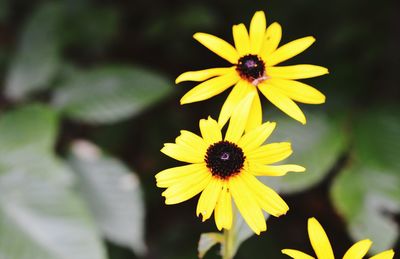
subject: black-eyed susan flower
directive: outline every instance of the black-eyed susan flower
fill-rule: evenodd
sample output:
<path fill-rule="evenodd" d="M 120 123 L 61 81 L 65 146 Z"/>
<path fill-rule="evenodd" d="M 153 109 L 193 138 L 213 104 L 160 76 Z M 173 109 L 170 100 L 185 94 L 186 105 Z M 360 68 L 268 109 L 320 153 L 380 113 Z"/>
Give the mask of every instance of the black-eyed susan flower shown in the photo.
<path fill-rule="evenodd" d="M 162 194 L 166 199 L 166 204 L 176 204 L 190 199 L 200 193 L 196 211 L 197 216 L 201 215 L 203 221 L 209 219 L 213 213 L 218 230 L 231 228 L 233 216 L 232 210 L 232 197 L 237 208 L 251 229 L 258 234 L 266 229 L 266 225 L 262 210 L 276 217 L 283 215 L 288 211 L 288 206 L 280 196 L 272 189 L 261 183 L 255 176 L 282 176 L 289 171 L 300 172 L 305 171 L 303 167 L 296 165 L 270 165 L 288 157 L 292 152 L 290 143 L 285 142 L 262 145 L 275 128 L 275 123 L 267 122 L 243 134 L 254 95 L 249 93 L 234 111 L 231 118 L 224 138 L 223 138 L 220 125 L 213 118 L 202 119 L 199 124 L 201 136 L 195 134 L 185 130 L 181 131 L 181 135 L 177 137 L 175 143 L 167 143 L 160 151 L 175 159 L 190 164 L 171 168 L 160 172 L 156 175 L 157 187 L 167 188 Z"/>
<path fill-rule="evenodd" d="M 320 104 L 325 102 L 325 96 L 317 90 L 310 86 L 295 80 L 315 77 L 328 73 L 327 69 L 320 66 L 304 64 L 299 65 L 281 66 L 276 65 L 297 55 L 305 50 L 315 41 L 314 37 L 309 36 L 292 41 L 278 48 L 281 39 L 282 31 L 281 26 L 275 22 L 266 29 L 266 19 L 263 11 L 259 11 L 252 17 L 249 33 L 244 24 L 233 25 L 233 36 L 235 47 L 218 37 L 204 33 L 194 33 L 194 38 L 210 50 L 231 63 L 231 67 L 205 69 L 205 70 L 185 72 L 176 78 L 176 83 L 187 81 L 204 81 L 185 94 L 181 100 L 181 104 L 185 104 L 204 100 L 212 97 L 235 85 L 222 107 L 218 121 L 220 125 L 224 125 L 228 120 L 234 108 L 247 93 L 252 92 L 258 93 L 257 89 L 272 103 L 291 117 L 305 124 L 306 119 L 302 111 L 294 101 L 309 104 Z M 252 106 L 252 111 L 245 130 L 248 130 L 262 123 L 262 111 L 260 97 L 256 93 Z"/>
<path fill-rule="evenodd" d="M 313 248 L 318 259 L 334 259 L 334 254 L 329 240 L 323 228 L 315 218 L 310 218 L 308 221 L 308 232 L 310 241 Z M 365 239 L 356 243 L 350 247 L 343 257 L 343 259 L 362 259 L 367 253 L 372 244 L 371 240 Z M 313 257 L 304 253 L 300 251 L 289 249 L 285 249 L 281 252 L 295 259 L 313 259 Z M 388 250 L 375 255 L 369 259 L 392 259 L 394 256 L 394 250 Z"/>

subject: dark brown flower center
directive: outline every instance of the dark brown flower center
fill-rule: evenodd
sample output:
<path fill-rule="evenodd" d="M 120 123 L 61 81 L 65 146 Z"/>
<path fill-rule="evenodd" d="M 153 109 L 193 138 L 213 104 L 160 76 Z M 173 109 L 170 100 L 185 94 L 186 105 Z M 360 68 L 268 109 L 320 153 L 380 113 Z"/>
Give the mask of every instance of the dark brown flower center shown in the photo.
<path fill-rule="evenodd" d="M 236 69 L 241 77 L 245 80 L 250 81 L 248 82 L 254 83 L 254 81 L 256 81 L 265 77 L 265 65 L 263 61 L 257 55 L 253 55 L 249 54 L 240 58 L 238 64 L 236 65 Z"/>
<path fill-rule="evenodd" d="M 238 174 L 243 167 L 245 159 L 245 156 L 241 148 L 235 144 L 227 141 L 220 141 L 210 146 L 207 150 L 205 158 L 206 165 L 210 170 L 213 176 L 220 177 L 218 178 L 226 179 L 234 175 Z"/>

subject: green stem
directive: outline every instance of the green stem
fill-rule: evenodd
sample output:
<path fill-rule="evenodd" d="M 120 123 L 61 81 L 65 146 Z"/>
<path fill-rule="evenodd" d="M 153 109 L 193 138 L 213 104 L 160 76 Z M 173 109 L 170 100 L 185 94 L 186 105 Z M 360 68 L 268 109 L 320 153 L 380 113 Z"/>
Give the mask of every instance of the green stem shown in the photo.
<path fill-rule="evenodd" d="M 231 235 L 232 230 L 228 230 L 224 229 L 224 248 L 222 252 L 222 258 L 225 259 L 232 259 L 231 254 Z"/>
<path fill-rule="evenodd" d="M 231 228 L 229 230 L 225 229 L 224 230 L 223 235 L 224 245 L 222 251 L 222 259 L 233 259 L 234 253 L 233 249 L 234 249 L 235 236 L 235 232 L 236 214 L 234 209 L 233 214 L 233 220 Z"/>

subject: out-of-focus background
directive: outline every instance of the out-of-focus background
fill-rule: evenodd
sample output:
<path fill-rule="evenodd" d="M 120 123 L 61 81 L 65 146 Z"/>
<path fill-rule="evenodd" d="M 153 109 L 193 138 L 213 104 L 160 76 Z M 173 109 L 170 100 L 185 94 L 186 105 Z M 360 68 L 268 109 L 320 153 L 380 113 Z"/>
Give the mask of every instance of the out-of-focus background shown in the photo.
<path fill-rule="evenodd" d="M 307 217 L 316 216 L 327 231 L 338 258 L 357 240 L 369 238 L 374 242 L 372 253 L 393 247 L 399 254 L 400 192 L 400 87 L 399 82 L 400 56 L 400 1 L 377 1 L 349 0 L 327 1 L 312 0 L 280 1 L 180 1 L 76 0 L 50 1 L 0 0 L 0 73 L 2 85 L 0 100 L 0 259 L 66 259 L 197 258 L 197 247 L 200 234 L 217 230 L 212 219 L 203 224 L 195 215 L 196 199 L 174 206 L 166 206 L 161 195 L 162 190 L 155 187 L 154 175 L 164 168 L 180 165 L 158 152 L 165 142 L 172 142 L 182 128 L 198 133 L 198 120 L 209 115 L 216 117 L 228 92 L 201 103 L 179 106 L 179 98 L 195 84 L 187 83 L 176 86 L 173 80 L 182 72 L 228 64 L 193 40 L 192 35 L 200 31 L 214 34 L 232 42 L 231 25 L 243 22 L 247 25 L 256 10 L 265 10 L 269 24 L 277 20 L 283 27 L 283 44 L 303 36 L 313 35 L 318 39 L 311 48 L 285 64 L 309 63 L 329 67 L 330 75 L 305 81 L 326 94 L 327 102 L 323 105 L 301 105 L 308 119 L 307 125 L 303 126 L 284 115 L 263 98 L 265 120 L 278 121 L 278 127 L 270 141 L 292 141 L 295 154 L 288 161 L 304 165 L 308 169 L 306 174 L 295 174 L 276 179 L 264 179 L 265 183 L 279 189 L 291 209 L 285 217 L 268 219 L 268 231 L 254 237 L 245 229 L 239 230 L 243 238 L 236 258 L 287 258 L 279 253 L 282 248 L 295 248 L 312 254 L 306 229 Z M 218 258 L 218 244 L 204 258 Z"/>

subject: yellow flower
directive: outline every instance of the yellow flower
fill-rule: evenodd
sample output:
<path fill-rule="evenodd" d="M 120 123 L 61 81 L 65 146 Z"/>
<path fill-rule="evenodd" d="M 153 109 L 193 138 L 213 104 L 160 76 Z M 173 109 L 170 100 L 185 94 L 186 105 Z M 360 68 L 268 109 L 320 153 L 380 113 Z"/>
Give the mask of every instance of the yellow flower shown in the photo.
<path fill-rule="evenodd" d="M 266 19 L 263 11 L 259 11 L 252 17 L 249 34 L 244 24 L 233 25 L 233 35 L 235 47 L 223 40 L 210 34 L 202 33 L 194 33 L 194 38 L 209 49 L 232 64 L 232 67 L 216 68 L 186 72 L 177 77 L 176 83 L 187 81 L 204 81 L 185 94 L 181 100 L 181 104 L 185 104 L 204 100 L 212 97 L 235 85 L 222 107 L 219 117 L 218 123 L 223 126 L 228 120 L 234 108 L 247 93 L 252 92 L 257 93 L 252 104 L 252 111 L 246 127 L 246 131 L 262 123 L 262 111 L 260 99 L 257 89 L 272 103 L 291 117 L 305 124 L 306 119 L 303 113 L 294 101 L 310 104 L 320 104 L 325 102 L 325 96 L 317 90 L 310 86 L 294 80 L 314 77 L 329 73 L 326 68 L 308 64 L 284 66 L 276 66 L 276 65 L 293 57 L 304 51 L 316 40 L 310 36 L 295 40 L 277 48 L 281 39 L 282 31 L 281 26 L 275 22 L 266 29 Z"/>
<path fill-rule="evenodd" d="M 199 217 L 201 213 L 203 221 L 209 219 L 214 211 L 215 221 L 218 229 L 230 229 L 232 224 L 232 197 L 237 208 L 251 229 L 258 234 L 266 229 L 266 225 L 262 210 L 276 217 L 286 214 L 289 208 L 282 198 L 273 190 L 260 182 L 255 176 L 283 176 L 289 171 L 302 172 L 306 169 L 300 166 L 291 164 L 283 165 L 269 165 L 289 157 L 292 152 L 290 143 L 285 142 L 262 145 L 275 128 L 275 123 L 267 122 L 243 134 L 245 125 L 254 95 L 250 94 L 241 101 L 233 112 L 224 139 L 219 125 L 213 118 L 202 119 L 199 124 L 201 137 L 191 132 L 182 130 L 180 136 L 176 138 L 176 143 L 166 143 L 160 151 L 175 159 L 190 164 L 163 170 L 156 175 L 157 187 L 167 188 L 162 194 L 166 199 L 166 204 L 176 204 L 187 200 L 201 193 L 198 201 L 196 213 Z"/>
<path fill-rule="evenodd" d="M 323 228 L 315 218 L 310 218 L 308 221 L 308 227 L 309 239 L 318 259 L 334 259 L 334 255 L 328 238 Z M 372 244 L 371 240 L 365 239 L 356 243 L 350 247 L 343 257 L 343 259 L 362 259 L 367 253 Z M 285 249 L 281 252 L 295 259 L 313 259 L 314 257 L 308 255 L 302 252 L 295 250 L 289 249 Z M 388 250 L 375 255 L 369 259 L 392 259 L 394 256 L 394 250 Z"/>

